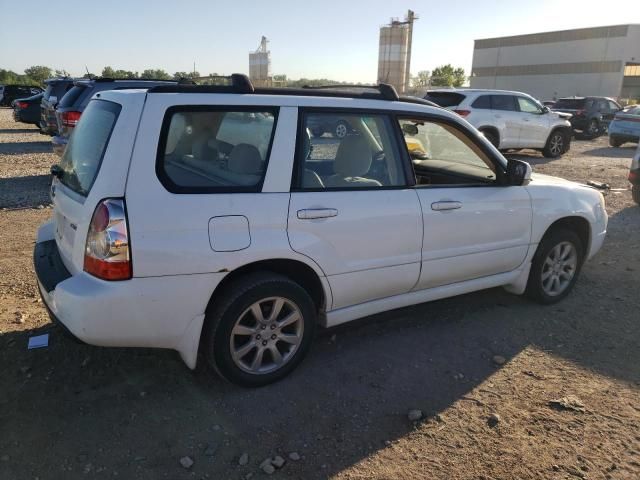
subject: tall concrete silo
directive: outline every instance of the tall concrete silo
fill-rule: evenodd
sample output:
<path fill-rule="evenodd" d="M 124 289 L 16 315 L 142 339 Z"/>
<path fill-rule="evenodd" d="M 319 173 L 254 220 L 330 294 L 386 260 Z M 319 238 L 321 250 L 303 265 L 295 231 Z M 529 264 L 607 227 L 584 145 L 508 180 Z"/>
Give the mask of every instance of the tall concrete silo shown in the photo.
<path fill-rule="evenodd" d="M 391 18 L 391 23 L 380 28 L 378 75 L 378 82 L 388 83 L 394 86 L 399 93 L 404 93 L 408 90 L 410 81 L 410 66 L 412 42 L 412 36 L 413 22 L 418 18 L 410 9 L 404 22 Z"/>
<path fill-rule="evenodd" d="M 257 50 L 249 54 L 249 77 L 253 84 L 257 86 L 268 86 L 271 82 L 271 65 L 270 52 L 267 46 L 268 41 L 266 37 L 262 36 L 260 45 Z"/>

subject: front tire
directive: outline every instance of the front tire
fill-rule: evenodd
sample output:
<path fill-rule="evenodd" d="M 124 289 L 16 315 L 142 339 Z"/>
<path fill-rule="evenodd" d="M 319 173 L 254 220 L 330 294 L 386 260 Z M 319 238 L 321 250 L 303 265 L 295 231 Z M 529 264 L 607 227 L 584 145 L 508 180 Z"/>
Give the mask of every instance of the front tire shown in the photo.
<path fill-rule="evenodd" d="M 561 130 L 556 130 L 551 133 L 548 139 L 546 144 L 542 152 L 545 157 L 550 158 L 558 158 L 566 152 L 568 139 L 568 135 Z"/>
<path fill-rule="evenodd" d="M 595 119 L 591 119 L 585 132 L 585 133 L 588 139 L 594 139 L 598 137 L 600 135 L 601 131 L 599 122 Z"/>
<path fill-rule="evenodd" d="M 576 282 L 584 259 L 584 248 L 577 234 L 570 230 L 563 228 L 557 228 L 550 231 L 543 237 L 533 258 L 525 294 L 532 299 L 543 304 L 550 304 L 558 302 L 567 296 L 572 289 Z"/>
<path fill-rule="evenodd" d="M 609 139 L 609 143 L 611 147 L 617 148 L 621 146 L 624 142 L 622 141 L 618 138 L 610 136 Z"/>
<path fill-rule="evenodd" d="M 247 387 L 260 387 L 280 380 L 296 368 L 309 350 L 314 334 L 316 322 L 316 309 L 313 301 L 305 289 L 287 277 L 267 272 L 251 274 L 232 283 L 219 295 L 220 304 L 207 313 L 201 347 L 208 365 L 230 382 Z"/>

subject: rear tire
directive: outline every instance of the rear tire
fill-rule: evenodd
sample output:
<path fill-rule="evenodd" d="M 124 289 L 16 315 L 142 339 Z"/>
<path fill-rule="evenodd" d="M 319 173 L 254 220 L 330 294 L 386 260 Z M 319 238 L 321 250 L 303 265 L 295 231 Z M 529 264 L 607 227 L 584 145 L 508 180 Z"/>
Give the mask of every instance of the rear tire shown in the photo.
<path fill-rule="evenodd" d="M 528 297 L 542 304 L 550 304 L 558 302 L 567 296 L 574 286 L 580 272 L 584 257 L 584 247 L 577 234 L 565 228 L 555 228 L 546 233 L 539 245 L 533 259 L 525 293 Z"/>
<path fill-rule="evenodd" d="M 633 201 L 639 205 L 640 205 L 640 185 L 633 185 L 632 188 L 632 195 Z"/>
<path fill-rule="evenodd" d="M 617 148 L 621 146 L 624 142 L 617 138 L 609 136 L 609 143 L 611 147 Z"/>
<path fill-rule="evenodd" d="M 550 158 L 558 158 L 566 152 L 568 139 L 566 133 L 561 130 L 554 130 L 549 136 L 546 144 L 542 152 L 545 157 Z"/>
<path fill-rule="evenodd" d="M 248 275 L 233 282 L 217 297 L 219 302 L 206 315 L 201 349 L 208 365 L 230 382 L 247 387 L 260 387 L 282 379 L 295 369 L 307 353 L 311 345 L 316 325 L 316 308 L 309 294 L 297 283 L 284 276 L 268 272 L 259 272 Z"/>
<path fill-rule="evenodd" d="M 584 132 L 585 136 L 589 139 L 593 139 L 597 138 L 600 134 L 601 132 L 601 128 L 599 123 L 597 119 L 592 119 L 589 123 L 586 130 Z"/>

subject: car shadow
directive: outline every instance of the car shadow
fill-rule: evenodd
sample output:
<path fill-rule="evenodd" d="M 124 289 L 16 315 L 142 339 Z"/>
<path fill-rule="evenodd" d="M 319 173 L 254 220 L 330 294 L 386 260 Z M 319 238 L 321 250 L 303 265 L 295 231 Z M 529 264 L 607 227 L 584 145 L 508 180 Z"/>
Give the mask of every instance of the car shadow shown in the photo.
<path fill-rule="evenodd" d="M 590 150 L 585 151 L 583 155 L 598 156 L 612 158 L 632 158 L 638 146 L 633 144 L 629 144 L 618 147 L 603 147 L 597 148 Z"/>
<path fill-rule="evenodd" d="M 16 154 L 50 153 L 53 151 L 51 142 L 47 141 L 36 141 L 32 142 L 0 142 L 0 155 L 5 154 L 11 155 Z"/>
<path fill-rule="evenodd" d="M 7 129 L 0 129 L 0 134 L 10 134 L 31 133 L 39 133 L 39 129 L 38 128 L 34 126 L 33 128 L 29 129 L 29 128 Z"/>
<path fill-rule="evenodd" d="M 0 208 L 32 208 L 50 204 L 49 188 L 51 184 L 51 175 L 35 175 L 33 176 L 24 176 L 18 177 L 0 178 Z"/>

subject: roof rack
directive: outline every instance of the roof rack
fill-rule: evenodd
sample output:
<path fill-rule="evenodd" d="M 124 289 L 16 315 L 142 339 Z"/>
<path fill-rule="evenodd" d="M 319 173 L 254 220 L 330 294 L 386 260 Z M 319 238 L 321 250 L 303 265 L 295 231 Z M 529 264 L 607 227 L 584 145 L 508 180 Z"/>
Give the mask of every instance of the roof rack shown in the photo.
<path fill-rule="evenodd" d="M 343 89 L 351 90 L 355 89 L 370 90 L 376 90 L 387 100 L 394 101 L 398 101 L 400 98 L 396 90 L 391 84 L 381 83 L 376 85 L 361 85 L 347 84 L 325 85 L 316 86 L 304 85 L 302 89 L 339 90 L 345 90 Z"/>

